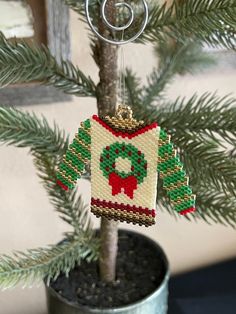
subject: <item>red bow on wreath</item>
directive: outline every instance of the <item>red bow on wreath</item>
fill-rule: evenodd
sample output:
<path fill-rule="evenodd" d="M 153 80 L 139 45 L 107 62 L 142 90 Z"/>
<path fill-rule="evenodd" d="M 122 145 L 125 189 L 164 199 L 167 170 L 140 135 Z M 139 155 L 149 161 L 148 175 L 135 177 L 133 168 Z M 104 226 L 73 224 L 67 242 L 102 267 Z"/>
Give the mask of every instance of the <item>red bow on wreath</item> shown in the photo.
<path fill-rule="evenodd" d="M 114 196 L 120 193 L 121 193 L 122 189 L 123 188 L 126 195 L 132 199 L 133 199 L 134 195 L 134 190 L 138 189 L 137 188 L 137 184 L 138 182 L 136 177 L 132 175 L 125 178 L 120 177 L 119 175 L 114 172 L 111 172 L 109 176 L 109 184 L 112 188 L 112 195 Z"/>

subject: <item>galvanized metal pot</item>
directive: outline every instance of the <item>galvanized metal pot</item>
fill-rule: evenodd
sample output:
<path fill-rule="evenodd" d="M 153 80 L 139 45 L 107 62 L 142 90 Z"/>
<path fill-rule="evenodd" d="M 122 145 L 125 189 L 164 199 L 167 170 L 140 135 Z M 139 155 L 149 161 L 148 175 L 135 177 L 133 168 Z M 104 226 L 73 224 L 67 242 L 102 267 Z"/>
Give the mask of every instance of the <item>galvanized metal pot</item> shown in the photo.
<path fill-rule="evenodd" d="M 139 237 L 143 237 L 157 252 L 163 258 L 163 262 L 165 266 L 165 275 L 161 285 L 150 295 L 140 301 L 123 307 L 106 309 L 105 308 L 101 309 L 91 308 L 79 305 L 75 303 L 70 302 L 64 298 L 49 286 L 46 286 L 47 303 L 48 309 L 49 314 L 110 314 L 114 313 L 119 314 L 167 314 L 168 285 L 169 277 L 169 267 L 167 258 L 164 252 L 160 246 L 155 242 L 149 238 L 140 234 L 134 233 Z M 135 232 L 125 230 L 124 232 L 130 234 Z"/>

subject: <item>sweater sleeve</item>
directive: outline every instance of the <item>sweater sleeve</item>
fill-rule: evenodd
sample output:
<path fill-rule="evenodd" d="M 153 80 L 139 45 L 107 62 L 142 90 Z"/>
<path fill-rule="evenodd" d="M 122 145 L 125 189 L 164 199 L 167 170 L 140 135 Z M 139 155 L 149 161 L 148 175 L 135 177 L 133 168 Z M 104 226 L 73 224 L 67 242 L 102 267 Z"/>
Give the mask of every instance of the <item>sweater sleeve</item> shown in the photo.
<path fill-rule="evenodd" d="M 163 180 L 164 186 L 163 186 L 167 193 L 174 208 L 179 214 L 184 215 L 191 212 L 195 211 L 195 195 L 193 195 L 188 183 L 189 179 L 186 175 L 186 173 L 180 160 L 177 154 L 173 144 L 170 140 L 170 136 L 163 130 L 161 128 L 160 133 L 158 151 L 158 164 L 157 169 L 159 172 L 160 176 Z"/>
<path fill-rule="evenodd" d="M 71 189 L 75 186 L 77 179 L 79 179 L 84 170 L 86 164 L 91 158 L 90 148 L 91 142 L 90 128 L 91 128 L 90 120 L 88 118 L 86 121 L 82 122 L 77 134 L 75 136 L 72 143 L 69 146 L 65 154 L 57 172 L 57 184 L 61 186 L 65 190 Z"/>

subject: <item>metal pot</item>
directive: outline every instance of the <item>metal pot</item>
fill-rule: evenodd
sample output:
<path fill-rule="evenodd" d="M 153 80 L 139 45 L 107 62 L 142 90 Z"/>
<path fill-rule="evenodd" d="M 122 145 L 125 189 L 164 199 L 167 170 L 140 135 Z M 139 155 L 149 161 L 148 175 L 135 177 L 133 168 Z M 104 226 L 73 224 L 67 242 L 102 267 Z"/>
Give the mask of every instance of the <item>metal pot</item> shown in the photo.
<path fill-rule="evenodd" d="M 167 258 L 164 252 L 160 246 L 155 242 L 149 238 L 145 236 L 138 233 L 131 231 L 123 230 L 120 232 L 128 234 L 135 234 L 136 236 L 145 238 L 145 239 L 162 258 L 165 266 L 165 275 L 161 285 L 150 295 L 143 299 L 138 302 L 122 307 L 117 308 L 101 309 L 85 307 L 75 303 L 70 302 L 64 298 L 49 286 L 46 286 L 47 303 L 48 309 L 49 314 L 110 314 L 114 313 L 119 314 L 166 314 L 167 312 L 168 289 L 169 273 L 169 267 Z"/>

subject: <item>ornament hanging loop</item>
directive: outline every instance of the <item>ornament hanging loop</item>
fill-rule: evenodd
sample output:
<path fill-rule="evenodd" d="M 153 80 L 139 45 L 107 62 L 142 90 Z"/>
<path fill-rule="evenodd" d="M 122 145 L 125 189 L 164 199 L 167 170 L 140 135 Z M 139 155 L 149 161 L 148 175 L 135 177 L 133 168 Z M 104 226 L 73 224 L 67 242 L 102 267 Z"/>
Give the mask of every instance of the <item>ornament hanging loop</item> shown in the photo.
<path fill-rule="evenodd" d="M 90 0 L 85 0 L 85 12 L 88 23 L 93 32 L 96 34 L 99 39 L 108 43 L 116 45 L 121 45 L 126 44 L 132 42 L 138 38 L 143 32 L 145 29 L 148 22 L 149 13 L 148 10 L 148 6 L 146 0 L 141 0 L 144 11 L 144 18 L 141 26 L 139 31 L 132 37 L 128 39 L 115 40 L 107 38 L 100 34 L 93 24 L 89 11 L 89 4 Z M 116 26 L 111 24 L 108 20 L 106 16 L 106 12 L 105 11 L 107 3 L 110 0 L 104 0 L 102 1 L 101 10 L 101 18 L 104 23 L 107 27 L 109 29 L 116 32 L 123 31 L 123 32 L 126 30 L 133 24 L 134 20 L 134 10 L 131 5 L 125 2 L 119 2 L 115 4 L 116 9 L 117 8 L 124 7 L 128 10 L 129 16 L 129 18 L 125 25 L 121 26 Z"/>
<path fill-rule="evenodd" d="M 131 108 L 132 107 L 122 105 L 118 105 L 118 107 L 116 111 L 116 117 L 120 119 L 126 119 L 124 118 L 131 120 L 132 120 L 133 116 L 133 112 Z"/>

